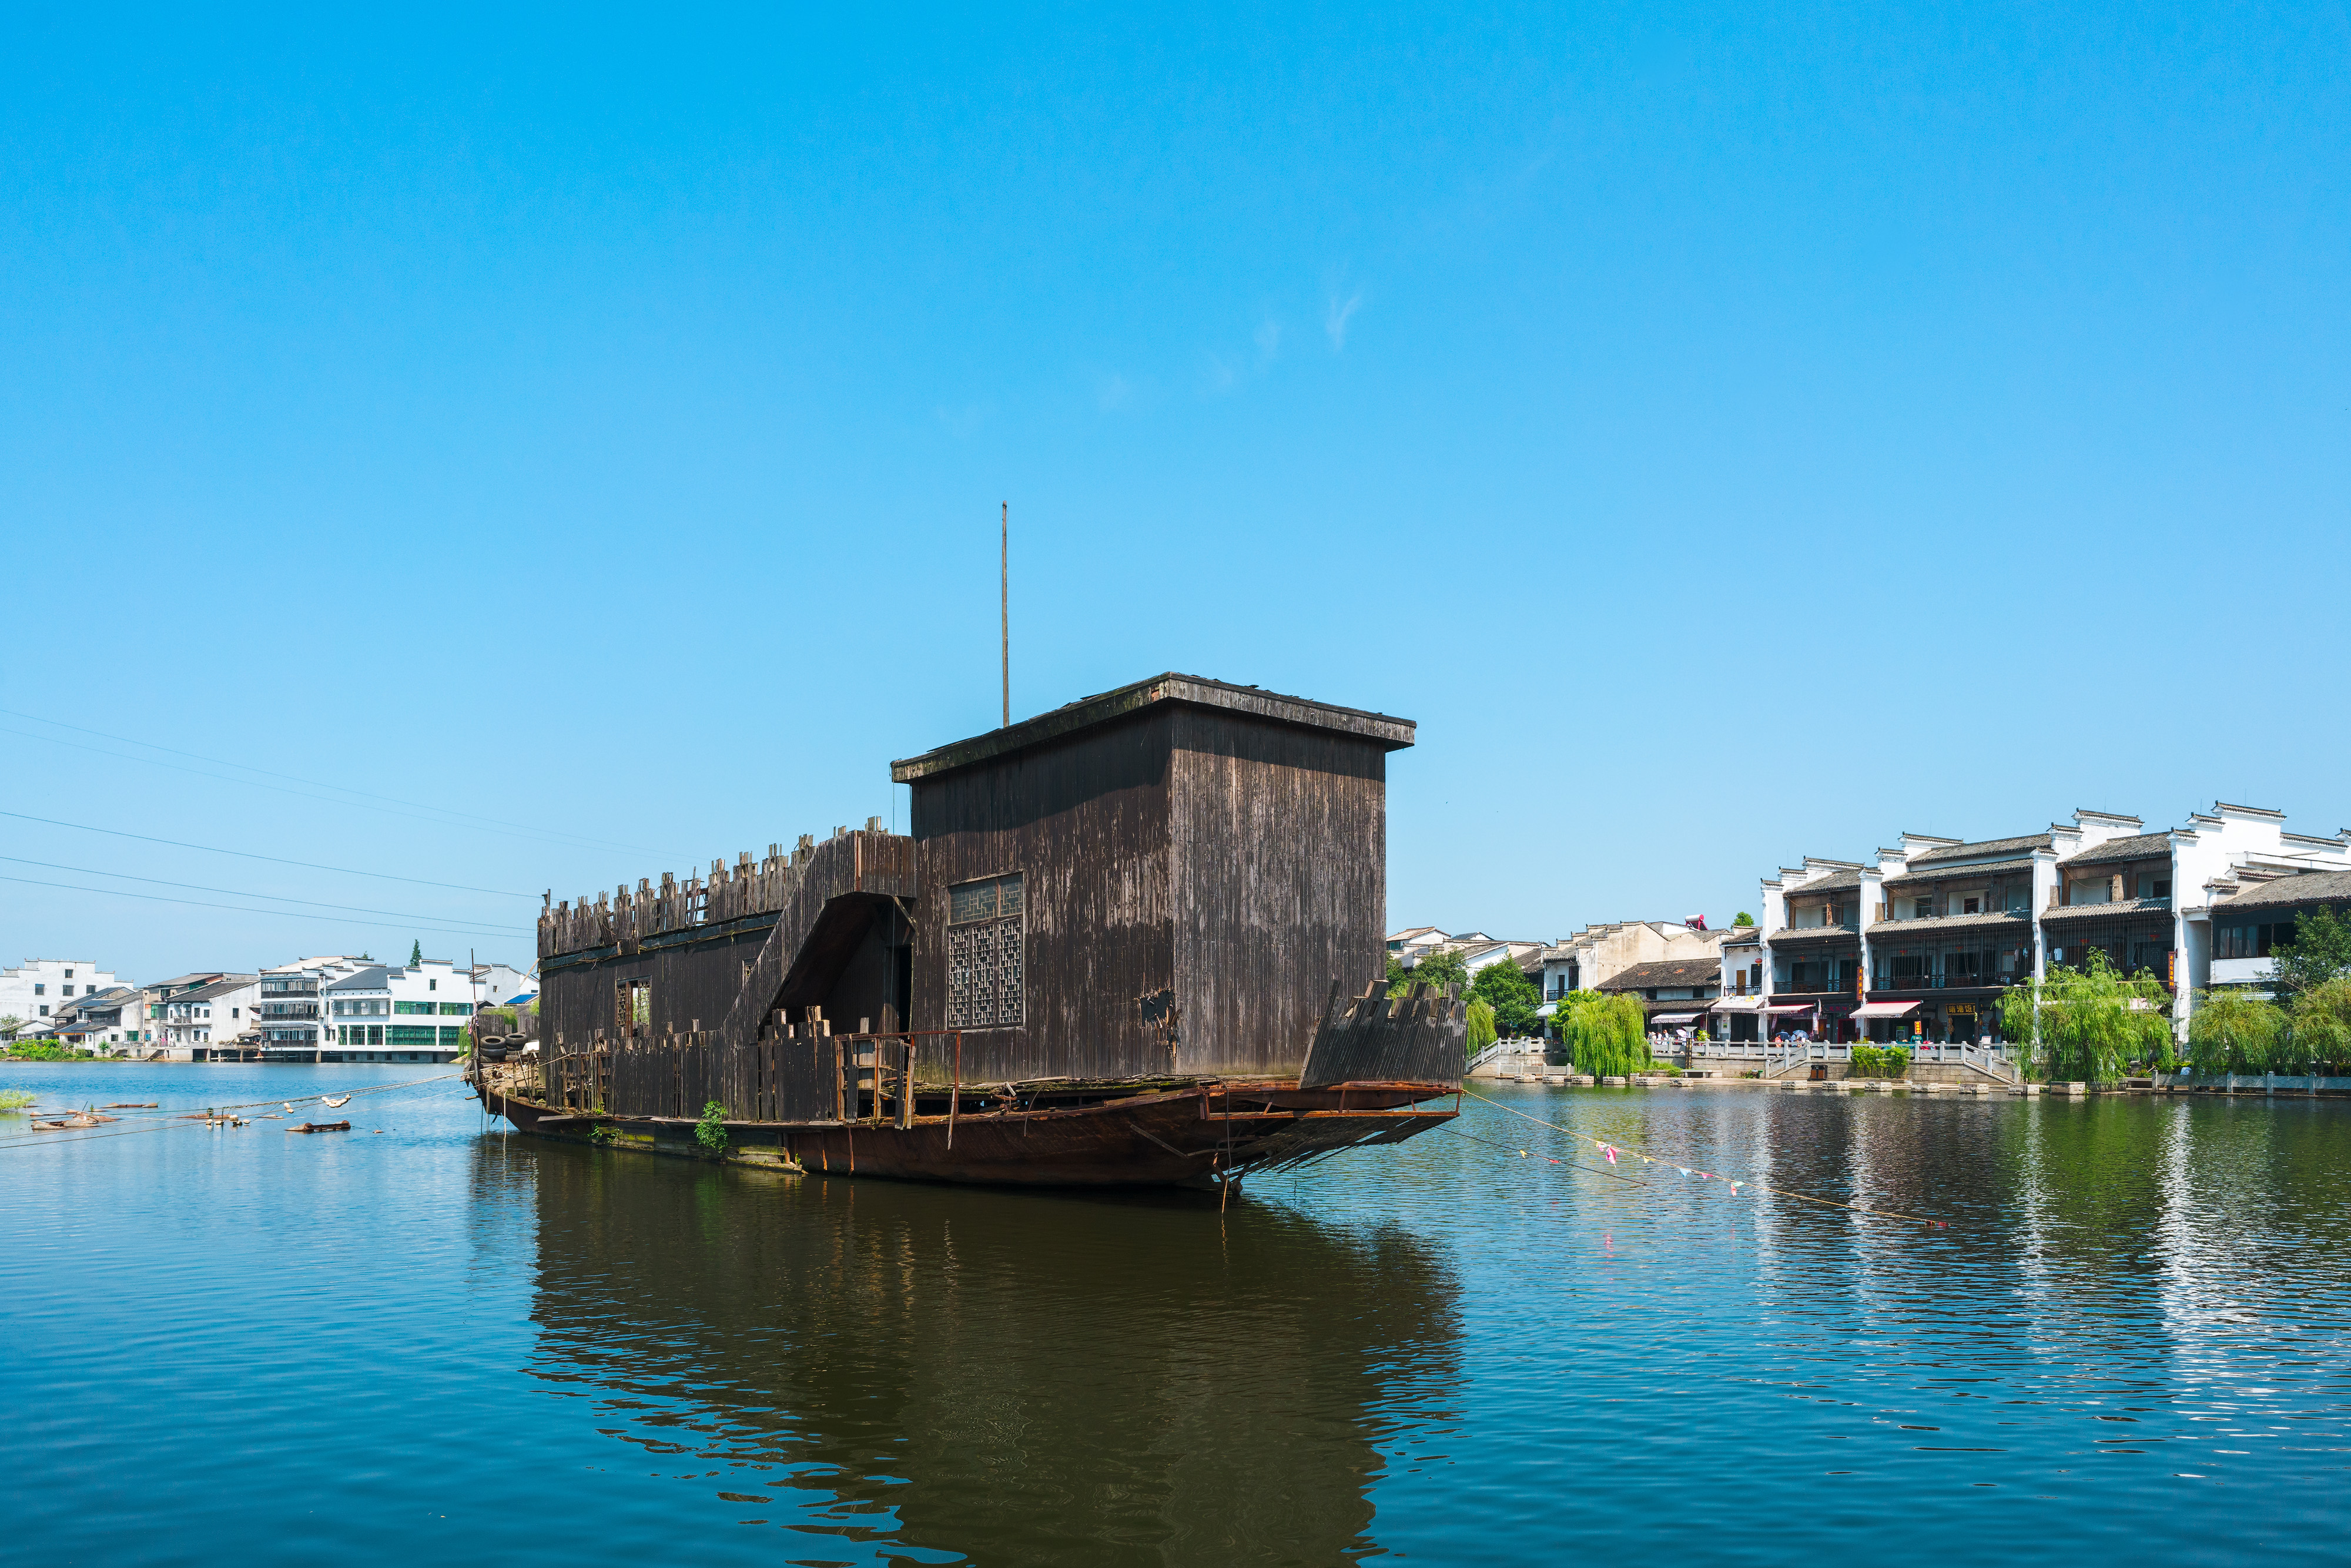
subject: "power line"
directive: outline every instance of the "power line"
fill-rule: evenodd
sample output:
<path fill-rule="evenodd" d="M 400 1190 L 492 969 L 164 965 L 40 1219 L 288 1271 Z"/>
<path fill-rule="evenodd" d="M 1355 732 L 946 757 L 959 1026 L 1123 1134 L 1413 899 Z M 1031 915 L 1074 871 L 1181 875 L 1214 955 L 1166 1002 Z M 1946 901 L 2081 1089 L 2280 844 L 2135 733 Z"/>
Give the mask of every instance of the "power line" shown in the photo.
<path fill-rule="evenodd" d="M 412 820 L 425 821 L 443 827 L 466 826 L 470 823 L 489 824 L 514 834 L 539 841 L 624 850 L 653 854 L 668 854 L 673 852 L 534 828 L 527 825 L 478 817 L 441 808 L 347 789 L 342 787 L 280 774 L 269 775 L 363 798 L 359 800 L 338 800 L 332 797 L 187 767 L 152 758 L 115 751 L 55 737 L 0 727 L 0 733 L 78 749 L 122 760 L 130 760 L 201 777 L 344 807 L 358 806 Z M 131 740 L 82 728 L 81 733 L 98 735 L 135 746 L 147 746 L 152 743 Z M 243 768 L 246 766 L 206 758 L 196 758 L 223 767 Z M 391 805 L 371 804 L 368 801 L 391 801 L 394 804 L 415 807 L 413 810 L 394 810 Z M 420 811 L 441 812 L 442 816 L 423 816 Z M 444 821 L 447 816 L 468 820 L 455 822 Z M 34 718 L 34 722 L 55 724 L 58 721 Z M 192 756 L 197 755 L 176 751 L 174 755 Z M 156 747 L 152 749 L 168 750 L 172 748 Z M 59 727 L 80 729 L 73 725 Z M 266 772 L 259 768 L 247 771 Z"/>
<path fill-rule="evenodd" d="M 214 847 L 12 812 L 0 810 L 0 816 L 172 846 L 304 868 L 453 890 L 489 894 L 501 896 L 526 898 L 537 896 L 528 894 L 449 883 L 349 868 L 339 867 Z"/>
<path fill-rule="evenodd" d="M 178 899 L 119 890 L 94 888 L 0 874 L 0 881 L 168 904 L 317 921 L 321 917 L 297 911 L 282 911 Z M 453 929 L 444 925 L 392 924 L 388 922 L 343 919 L 337 924 L 353 924 L 409 931 L 427 931 L 444 935 L 524 935 L 519 929 L 508 930 L 486 929 L 476 930 Z"/>
<path fill-rule="evenodd" d="M 444 924 L 485 924 L 485 929 L 520 935 L 521 928 L 486 928 L 486 923 L 469 923 L 459 917 L 446 917 L 415 912 L 387 911 L 365 906 L 349 906 L 246 890 L 221 889 L 204 884 L 193 884 L 0 854 L 0 861 L 230 895 L 254 897 L 344 912 L 381 915 Z"/>

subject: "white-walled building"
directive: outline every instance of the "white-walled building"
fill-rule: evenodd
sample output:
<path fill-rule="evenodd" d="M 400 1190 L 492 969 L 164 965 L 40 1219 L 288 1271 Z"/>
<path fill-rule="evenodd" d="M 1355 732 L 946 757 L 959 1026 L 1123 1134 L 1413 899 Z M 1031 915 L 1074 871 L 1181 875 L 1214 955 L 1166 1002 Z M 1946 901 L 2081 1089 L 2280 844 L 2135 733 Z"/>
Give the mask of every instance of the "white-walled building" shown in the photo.
<path fill-rule="evenodd" d="M 1997 1032 L 1997 1003 L 2003 990 L 2055 965 L 2083 967 L 2094 948 L 2123 973 L 2152 972 L 2174 991 L 2174 1029 L 2184 1038 L 2197 990 L 2236 978 L 2233 969 L 2213 967 L 2215 909 L 2241 895 L 2248 911 L 2262 901 L 2254 885 L 2304 873 L 2351 871 L 2351 830 L 2325 839 L 2288 832 L 2282 811 L 2220 803 L 2175 829 L 2149 833 L 2138 818 L 2085 809 L 2040 832 L 1974 842 L 1907 832 L 1870 861 L 1806 860 L 1763 882 L 1760 951 L 1725 952 L 1722 1012 L 1732 1015 L 1731 1038 L 1752 1038 L 1795 1021 L 1828 1038 L 1978 1039 Z M 1733 963 L 1761 966 L 1761 995 L 1734 1003 Z"/>
<path fill-rule="evenodd" d="M 26 1036 L 45 1031 L 63 1004 L 118 987 L 116 975 L 85 960 L 31 959 L 19 967 L 0 969 L 0 1017 L 14 1017 L 21 1020 L 16 1031 Z"/>
<path fill-rule="evenodd" d="M 1647 920 L 1600 924 L 1583 928 L 1544 950 L 1541 960 L 1540 987 L 1548 1004 L 1574 990 L 1596 990 L 1622 972 L 1641 964 L 1717 959 L 1723 942 L 1739 928 L 1709 929 L 1688 921 Z"/>
<path fill-rule="evenodd" d="M 258 976 L 232 974 L 210 982 L 193 985 L 155 1004 L 161 1012 L 158 1043 L 172 1060 L 205 1061 L 240 1057 L 258 1032 L 254 1012 L 258 995 Z"/>
<path fill-rule="evenodd" d="M 464 1051 L 466 1022 L 480 1007 L 497 1005 L 532 988 L 528 976 L 502 964 L 479 964 L 469 968 L 446 960 L 427 959 L 413 967 L 370 966 L 323 985 L 325 1033 L 319 1061 L 449 1061 Z"/>

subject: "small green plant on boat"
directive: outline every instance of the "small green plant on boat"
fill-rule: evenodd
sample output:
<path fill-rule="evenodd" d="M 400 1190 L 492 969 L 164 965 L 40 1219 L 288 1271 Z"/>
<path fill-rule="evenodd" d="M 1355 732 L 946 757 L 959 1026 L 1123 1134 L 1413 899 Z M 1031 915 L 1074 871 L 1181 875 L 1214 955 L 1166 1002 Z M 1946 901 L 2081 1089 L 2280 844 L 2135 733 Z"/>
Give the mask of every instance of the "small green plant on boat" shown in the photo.
<path fill-rule="evenodd" d="M 728 1112 L 724 1103 L 715 1101 L 708 1101 L 695 1129 L 695 1140 L 706 1150 L 715 1155 L 725 1155 L 729 1147 L 729 1135 L 724 1124 Z"/>

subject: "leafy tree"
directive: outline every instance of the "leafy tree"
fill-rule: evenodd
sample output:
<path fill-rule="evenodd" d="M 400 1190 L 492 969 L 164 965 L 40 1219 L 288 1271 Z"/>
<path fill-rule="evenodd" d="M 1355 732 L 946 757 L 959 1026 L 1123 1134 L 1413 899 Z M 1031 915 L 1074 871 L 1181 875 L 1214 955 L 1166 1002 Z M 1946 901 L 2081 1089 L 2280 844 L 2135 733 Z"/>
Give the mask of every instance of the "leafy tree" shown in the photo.
<path fill-rule="evenodd" d="M 13 1041 L 18 1030 L 24 1027 L 26 1020 L 15 1015 L 0 1016 L 0 1041 Z"/>
<path fill-rule="evenodd" d="M 1468 988 L 1469 979 L 1465 962 L 1458 951 L 1447 950 L 1425 955 L 1414 967 L 1406 968 L 1398 957 L 1391 956 L 1388 967 L 1389 994 L 1393 997 L 1405 995 L 1415 983 L 1425 983 L 1437 989 L 1450 986 Z"/>
<path fill-rule="evenodd" d="M 2285 1026 L 2285 1013 L 2271 1001 L 2241 991 L 2200 992 L 2189 1021 L 2189 1061 L 2200 1072 L 2261 1072 L 2272 1070 L 2273 1054 Z"/>
<path fill-rule="evenodd" d="M 1467 1007 L 1467 1021 L 1468 1027 L 1467 1050 L 1472 1056 L 1493 1044 L 1498 1039 L 1494 1010 L 1491 1005 L 1481 998 L 1473 998 Z"/>
<path fill-rule="evenodd" d="M 2003 1033 L 2011 1040 L 2031 1041 L 2036 1074 L 2052 1081 L 2112 1081 L 2137 1061 L 2168 1064 L 2172 1061 L 2170 1023 L 2163 1009 L 2168 999 L 2160 980 L 2143 969 L 2136 978 L 2124 978 L 2100 949 L 2093 948 L 2085 969 L 2057 966 L 2043 979 L 2015 986 L 2003 993 L 2000 1003 Z"/>
<path fill-rule="evenodd" d="M 1639 1002 L 1629 995 L 1580 992 L 1574 996 L 1590 998 L 1562 1009 L 1562 1032 L 1578 1071 L 1597 1076 L 1623 1075 L 1651 1065 L 1646 1014 Z"/>
<path fill-rule="evenodd" d="M 2351 973 L 2351 920 L 2337 916 L 2328 905 L 2322 905 L 2315 911 L 2296 915 L 2293 942 L 2272 950 L 2276 989 L 2280 999 L 2288 1003 L 2300 995 Z"/>
<path fill-rule="evenodd" d="M 1541 1026 L 1538 1012 L 1541 1000 L 1541 988 L 1508 959 L 1489 965 L 1479 970 L 1470 984 L 1471 995 L 1490 1004 L 1498 1029 L 1505 1038 L 1520 1038 L 1539 1034 Z"/>
<path fill-rule="evenodd" d="M 1755 918 L 1750 912 L 1740 911 L 1736 915 L 1733 922 L 1733 927 L 1752 927 L 1756 923 Z"/>
<path fill-rule="evenodd" d="M 420 967 L 422 963 L 421 941 L 413 938 L 411 957 L 408 964 L 409 967 L 413 968 Z"/>
<path fill-rule="evenodd" d="M 2338 976 L 2301 991 L 2293 1000 L 2287 1029 L 2292 1068 L 2308 1071 L 2322 1064 L 2337 1065 L 2351 1060 L 2351 977 Z"/>

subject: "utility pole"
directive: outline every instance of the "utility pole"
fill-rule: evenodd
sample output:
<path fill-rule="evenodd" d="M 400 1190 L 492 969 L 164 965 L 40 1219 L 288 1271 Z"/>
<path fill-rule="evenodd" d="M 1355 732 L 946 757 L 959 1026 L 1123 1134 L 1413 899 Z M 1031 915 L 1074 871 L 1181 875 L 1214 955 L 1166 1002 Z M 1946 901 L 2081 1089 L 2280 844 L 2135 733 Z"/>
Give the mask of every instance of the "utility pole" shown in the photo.
<path fill-rule="evenodd" d="M 1002 655 L 1002 726 L 1008 728 L 1010 720 L 1008 643 L 1008 501 L 1003 503 L 1000 517 L 1000 621 Z"/>

